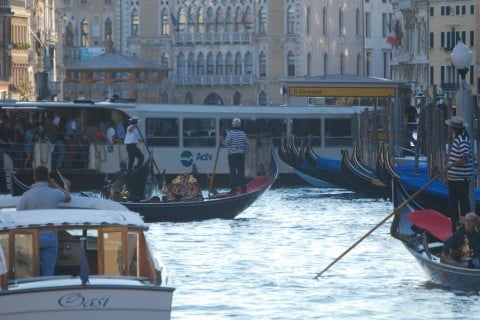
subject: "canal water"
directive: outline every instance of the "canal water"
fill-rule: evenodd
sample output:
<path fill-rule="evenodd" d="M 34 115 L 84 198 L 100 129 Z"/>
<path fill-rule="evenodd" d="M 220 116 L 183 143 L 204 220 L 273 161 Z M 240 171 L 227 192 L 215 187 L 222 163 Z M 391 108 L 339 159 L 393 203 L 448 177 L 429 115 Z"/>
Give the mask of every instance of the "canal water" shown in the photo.
<path fill-rule="evenodd" d="M 233 220 L 215 220 L 186 223 L 152 223 L 148 234 L 153 240 L 153 251 L 166 264 L 175 282 L 172 318 L 177 320 L 198 319 L 218 320 L 223 319 L 430 319 L 480 319 L 480 302 L 478 293 L 462 293 L 437 287 L 428 282 L 426 276 L 414 259 L 399 242 L 389 235 L 389 220 L 332 266 L 317 280 L 312 279 L 394 210 L 391 203 L 380 199 L 367 199 L 345 190 L 303 187 L 271 189 L 255 204 Z"/>

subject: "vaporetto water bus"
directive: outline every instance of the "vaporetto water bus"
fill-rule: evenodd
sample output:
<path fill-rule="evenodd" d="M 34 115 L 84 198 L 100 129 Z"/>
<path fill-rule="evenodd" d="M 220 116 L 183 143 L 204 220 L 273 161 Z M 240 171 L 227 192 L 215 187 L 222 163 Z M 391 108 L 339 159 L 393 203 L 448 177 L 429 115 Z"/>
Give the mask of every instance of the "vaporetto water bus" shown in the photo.
<path fill-rule="evenodd" d="M 119 163 L 128 159 L 125 146 L 121 139 L 109 144 L 97 130 L 113 126 L 118 134 L 127 127 L 129 119 L 136 117 L 144 143 L 138 144 L 146 158 L 151 154 L 158 169 L 170 177 L 195 170 L 200 177 L 214 174 L 216 183 L 222 184 L 228 181 L 227 149 L 221 146 L 222 139 L 231 128 L 232 119 L 238 116 L 242 121 L 242 126 L 249 136 L 270 134 L 276 147 L 287 137 L 295 137 L 297 144 L 310 137 L 315 152 L 324 157 L 341 158 L 340 150 L 352 148 L 352 137 L 360 135 L 360 128 L 352 125 L 352 118 L 359 118 L 366 109 L 375 110 L 372 106 L 341 104 L 323 104 L 304 106 L 239 106 L 207 105 L 174 105 L 98 102 L 84 100 L 71 102 L 0 102 L 1 126 L 1 137 L 0 154 L 8 154 L 12 159 L 17 176 L 26 181 L 31 180 L 32 168 L 43 164 L 54 172 L 58 169 L 73 182 L 71 187 L 80 189 L 91 188 L 102 185 L 106 175 L 119 171 Z M 279 160 L 279 184 L 288 184 L 299 180 L 291 168 Z M 31 128 L 35 134 L 34 141 L 26 141 L 23 135 Z M 27 152 L 31 144 L 31 161 Z M 380 125 L 376 130 L 383 130 Z"/>

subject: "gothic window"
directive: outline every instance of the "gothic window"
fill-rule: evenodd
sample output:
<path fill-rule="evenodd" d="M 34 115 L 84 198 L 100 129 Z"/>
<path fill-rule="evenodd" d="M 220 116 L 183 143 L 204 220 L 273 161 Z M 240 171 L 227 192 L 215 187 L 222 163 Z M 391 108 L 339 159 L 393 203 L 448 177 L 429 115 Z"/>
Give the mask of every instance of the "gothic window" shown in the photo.
<path fill-rule="evenodd" d="M 73 26 L 71 22 L 69 22 L 66 29 L 66 46 L 74 46 L 74 37 Z"/>
<path fill-rule="evenodd" d="M 327 35 L 327 30 L 328 20 L 327 10 L 325 6 L 322 10 L 322 33 L 323 35 Z"/>
<path fill-rule="evenodd" d="M 206 32 L 208 33 L 213 32 L 214 28 L 214 15 L 212 7 L 209 7 L 207 10 L 206 23 L 207 29 L 206 27 Z"/>
<path fill-rule="evenodd" d="M 263 90 L 261 90 L 258 96 L 258 104 L 262 106 L 266 106 L 268 104 L 267 99 L 267 95 L 265 91 Z"/>
<path fill-rule="evenodd" d="M 186 69 L 185 57 L 183 53 L 181 53 L 177 58 L 177 75 L 178 75 L 182 76 L 187 74 Z"/>
<path fill-rule="evenodd" d="M 266 56 L 264 52 L 261 52 L 259 56 L 259 77 L 266 77 L 267 75 L 267 60 Z"/>
<path fill-rule="evenodd" d="M 253 58 L 251 53 L 249 52 L 247 52 L 245 56 L 245 64 L 244 62 L 245 70 L 245 74 L 247 75 L 251 75 L 253 72 Z"/>
<path fill-rule="evenodd" d="M 215 24 L 215 32 L 223 32 L 223 28 L 224 20 L 223 21 L 224 16 L 222 15 L 224 15 L 221 8 L 218 8 L 216 15 Z"/>
<path fill-rule="evenodd" d="M 244 13 L 244 23 L 245 29 L 247 32 L 251 30 L 252 29 L 253 21 L 252 23 L 253 19 L 252 11 L 250 7 L 246 7 Z"/>
<path fill-rule="evenodd" d="M 295 59 L 294 55 L 290 50 L 287 55 L 287 76 L 291 77 L 294 76 L 295 76 Z"/>
<path fill-rule="evenodd" d="M 192 6 L 189 10 L 188 17 L 188 26 L 187 31 L 191 33 L 197 32 L 196 31 L 196 19 L 195 12 L 193 7 Z"/>
<path fill-rule="evenodd" d="M 358 54 L 357 55 L 357 67 L 356 65 L 357 71 L 357 75 L 361 75 L 362 65 L 362 57 L 360 53 Z"/>
<path fill-rule="evenodd" d="M 233 105 L 240 105 L 241 103 L 241 96 L 240 92 L 236 91 L 233 96 Z"/>
<path fill-rule="evenodd" d="M 323 62 L 324 75 L 327 75 L 328 73 L 328 57 L 327 53 L 324 53 Z"/>
<path fill-rule="evenodd" d="M 82 19 L 81 24 L 81 46 L 84 47 L 88 47 L 88 31 L 89 27 L 88 22 L 86 19 Z"/>
<path fill-rule="evenodd" d="M 243 16 L 242 9 L 239 7 L 238 7 L 235 14 L 235 24 L 234 31 L 237 32 L 241 32 L 243 28 Z"/>
<path fill-rule="evenodd" d="M 169 54 L 165 52 L 165 53 L 162 54 L 161 59 L 161 66 L 165 68 L 168 68 L 169 66 Z"/>
<path fill-rule="evenodd" d="M 233 17 L 232 12 L 230 6 L 227 10 L 226 14 L 225 23 L 225 32 L 229 33 L 233 32 Z"/>
<path fill-rule="evenodd" d="M 258 33 L 262 35 L 266 35 L 267 25 L 267 14 L 266 9 L 265 7 L 261 7 L 258 13 Z"/>
<path fill-rule="evenodd" d="M 345 54 L 343 53 L 341 53 L 340 58 L 340 74 L 344 74 L 345 72 Z"/>
<path fill-rule="evenodd" d="M 191 92 L 190 91 L 188 92 L 187 93 L 185 97 L 185 103 L 188 104 L 193 104 L 193 96 Z"/>
<path fill-rule="evenodd" d="M 184 32 L 185 30 L 186 21 L 186 17 L 185 12 L 183 8 L 182 7 L 179 11 L 177 26 L 178 33 L 179 32 Z"/>
<path fill-rule="evenodd" d="M 195 57 L 193 53 L 190 53 L 188 59 L 188 70 L 187 70 L 189 75 L 193 75 L 192 76 L 196 74 L 195 69 Z"/>
<path fill-rule="evenodd" d="M 204 75 L 205 73 L 205 59 L 203 53 L 200 52 L 198 55 L 197 60 L 197 75 Z"/>
<path fill-rule="evenodd" d="M 307 70 L 307 76 L 311 76 L 312 72 L 311 70 L 312 66 L 312 58 L 311 53 L 308 53 L 307 58 L 307 65 L 306 70 L 307 68 L 306 72 Z"/>
<path fill-rule="evenodd" d="M 344 31 L 345 27 L 344 26 L 344 14 L 343 5 L 339 10 L 339 16 L 338 20 L 339 30 L 339 35 L 343 35 L 345 34 Z"/>
<path fill-rule="evenodd" d="M 167 35 L 170 33 L 169 26 L 169 15 L 167 7 L 162 10 L 161 17 L 161 35 Z"/>
<path fill-rule="evenodd" d="M 107 44 L 111 43 L 112 41 L 112 21 L 109 19 L 111 18 L 107 18 L 105 22 L 105 40 Z"/>
<path fill-rule="evenodd" d="M 213 53 L 211 52 L 209 52 L 207 56 L 207 70 L 206 74 L 209 75 L 213 75 L 214 73 L 214 60 Z"/>
<path fill-rule="evenodd" d="M 204 11 L 203 8 L 199 8 L 197 15 L 197 18 L 198 32 L 203 33 L 205 32 L 205 23 L 204 19 L 205 19 L 204 15 Z"/>
<path fill-rule="evenodd" d="M 224 61 L 223 54 L 220 52 L 217 53 L 216 62 L 216 75 L 223 75 L 224 71 Z"/>
<path fill-rule="evenodd" d="M 225 74 L 228 75 L 232 75 L 233 73 L 233 58 L 231 53 L 229 52 L 226 57 Z"/>
<path fill-rule="evenodd" d="M 309 7 L 307 7 L 306 20 L 306 30 L 308 35 L 311 34 L 311 8 Z"/>
<path fill-rule="evenodd" d="M 287 34 L 294 34 L 295 30 L 294 25 L 295 27 L 295 10 L 293 5 L 291 5 L 288 7 L 287 16 Z"/>
<path fill-rule="evenodd" d="M 242 57 L 240 53 L 238 52 L 235 57 L 235 67 L 234 74 L 237 75 L 242 75 Z"/>
<path fill-rule="evenodd" d="M 139 17 L 138 13 L 136 9 L 135 8 L 132 12 L 132 16 L 131 35 L 133 36 L 137 36 L 139 31 Z"/>

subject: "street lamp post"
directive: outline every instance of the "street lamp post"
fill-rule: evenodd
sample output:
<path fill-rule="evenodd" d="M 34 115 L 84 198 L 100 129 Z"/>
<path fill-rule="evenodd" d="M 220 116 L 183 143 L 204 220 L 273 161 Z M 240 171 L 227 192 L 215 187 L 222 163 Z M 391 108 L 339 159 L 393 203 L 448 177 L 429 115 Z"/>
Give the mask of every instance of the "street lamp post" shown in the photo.
<path fill-rule="evenodd" d="M 452 63 L 457 70 L 461 77 L 460 85 L 456 94 L 456 115 L 462 117 L 467 125 L 466 129 L 471 138 L 473 136 L 473 132 L 472 128 L 473 120 L 473 100 L 471 91 L 466 82 L 465 78 L 470 66 L 472 58 L 472 53 L 469 49 L 463 42 L 459 41 L 451 53 L 451 59 Z M 475 208 L 475 200 L 474 187 L 475 183 L 470 183 L 470 204 L 471 208 Z"/>
<path fill-rule="evenodd" d="M 466 82 L 465 77 L 469 70 L 472 58 L 472 53 L 469 49 L 464 43 L 460 41 L 454 48 L 451 54 L 451 60 L 453 65 L 457 70 L 461 77 L 460 85 L 457 92 L 456 97 L 456 115 L 462 117 L 467 125 L 468 124 L 467 130 L 471 136 L 472 132 L 472 123 L 473 103 L 471 91 L 469 87 Z"/>

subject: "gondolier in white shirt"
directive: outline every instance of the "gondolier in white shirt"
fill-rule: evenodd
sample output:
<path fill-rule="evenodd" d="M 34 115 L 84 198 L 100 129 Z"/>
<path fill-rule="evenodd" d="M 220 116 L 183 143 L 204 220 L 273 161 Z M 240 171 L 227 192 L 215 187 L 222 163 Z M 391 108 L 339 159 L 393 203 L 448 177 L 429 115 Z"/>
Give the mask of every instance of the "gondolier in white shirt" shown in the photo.
<path fill-rule="evenodd" d="M 468 134 L 465 127 L 464 120 L 460 117 L 454 116 L 444 122 L 452 130 L 453 140 L 449 150 L 447 163 L 448 169 L 445 181 L 448 188 L 449 196 L 449 209 L 448 214 L 452 221 L 454 231 L 463 223 L 465 214 L 471 211 L 470 198 L 470 182 L 473 177 L 473 173 L 474 163 L 471 139 Z"/>
<path fill-rule="evenodd" d="M 134 163 L 136 157 L 137 161 L 136 168 L 141 167 L 144 161 L 144 156 L 140 150 L 137 145 L 139 142 L 143 142 L 140 136 L 137 125 L 138 119 L 134 117 L 129 120 L 129 125 L 126 132 L 124 142 L 128 155 L 128 164 L 127 169 L 129 172 L 132 171 Z"/>
<path fill-rule="evenodd" d="M 227 134 L 224 143 L 228 148 L 228 161 L 230 173 L 230 184 L 231 188 L 230 193 L 235 194 L 237 186 L 240 186 L 242 193 L 246 193 L 245 170 L 245 153 L 249 145 L 249 141 L 247 135 L 241 128 L 241 120 L 238 118 L 234 118 L 232 122 L 232 129 Z"/>

